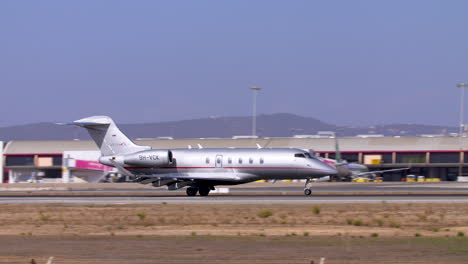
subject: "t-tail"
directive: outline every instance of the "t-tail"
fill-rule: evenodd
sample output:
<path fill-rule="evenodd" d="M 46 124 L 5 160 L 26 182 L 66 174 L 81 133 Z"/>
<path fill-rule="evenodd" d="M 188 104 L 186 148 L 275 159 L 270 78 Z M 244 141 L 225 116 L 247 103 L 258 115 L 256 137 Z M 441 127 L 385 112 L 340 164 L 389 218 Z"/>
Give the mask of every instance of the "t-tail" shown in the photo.
<path fill-rule="evenodd" d="M 124 134 L 119 129 L 111 118 L 106 116 L 93 116 L 77 120 L 68 124 L 80 126 L 86 128 L 88 132 L 99 148 L 102 156 L 106 156 L 127 154 L 150 149 L 152 148 L 148 146 L 140 146 L 135 144 Z"/>

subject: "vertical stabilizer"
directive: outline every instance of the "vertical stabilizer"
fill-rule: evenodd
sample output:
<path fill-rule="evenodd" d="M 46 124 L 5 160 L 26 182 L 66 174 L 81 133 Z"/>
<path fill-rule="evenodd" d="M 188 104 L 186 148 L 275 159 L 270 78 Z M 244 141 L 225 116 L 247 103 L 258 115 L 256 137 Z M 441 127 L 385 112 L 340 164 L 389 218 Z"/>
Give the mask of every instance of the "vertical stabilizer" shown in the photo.
<path fill-rule="evenodd" d="M 128 137 L 123 134 L 115 124 L 111 118 L 106 116 L 93 116 L 74 121 L 71 124 L 79 126 L 86 128 L 88 132 L 99 148 L 103 156 L 115 155 L 132 153 L 149 149 L 151 148 L 148 146 L 140 146 L 133 143 Z"/>

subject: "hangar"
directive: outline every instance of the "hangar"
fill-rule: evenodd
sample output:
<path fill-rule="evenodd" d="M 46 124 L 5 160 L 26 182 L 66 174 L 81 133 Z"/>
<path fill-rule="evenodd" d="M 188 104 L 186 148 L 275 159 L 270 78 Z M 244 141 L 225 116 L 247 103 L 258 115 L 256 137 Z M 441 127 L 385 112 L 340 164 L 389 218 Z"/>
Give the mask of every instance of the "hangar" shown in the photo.
<path fill-rule="evenodd" d="M 376 170 L 407 167 L 411 168 L 409 172 L 397 172 L 384 174 L 384 180 L 399 181 L 406 174 L 422 175 L 431 178 L 453 181 L 459 176 L 468 176 L 468 139 L 464 137 L 437 136 L 403 137 L 357 136 L 359 137 L 344 137 L 338 139 L 343 159 L 349 162 L 356 162 L 367 165 L 371 170 Z M 11 141 L 6 143 L 3 150 L 4 172 L 4 178 L 1 182 L 21 182 L 38 180 L 46 182 L 91 182 L 100 180 L 110 174 L 115 173 L 114 169 L 96 163 L 99 152 L 93 141 L 87 140 L 69 140 L 67 141 Z M 256 148 L 260 146 L 264 148 L 297 148 L 311 150 L 323 157 L 330 158 L 335 158 L 335 138 L 318 136 L 298 136 L 287 138 L 264 138 L 248 137 L 177 139 L 168 138 L 140 139 L 134 140 L 136 144 L 147 145 L 156 148 L 172 149 L 177 148 L 224 148 L 228 147 L 237 148 Z"/>

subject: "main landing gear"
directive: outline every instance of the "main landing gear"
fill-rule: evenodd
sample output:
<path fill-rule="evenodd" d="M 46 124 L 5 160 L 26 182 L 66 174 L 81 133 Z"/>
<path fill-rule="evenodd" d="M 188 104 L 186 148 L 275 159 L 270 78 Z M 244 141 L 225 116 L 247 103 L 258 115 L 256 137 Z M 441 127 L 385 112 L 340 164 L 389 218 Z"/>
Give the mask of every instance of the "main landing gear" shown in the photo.
<path fill-rule="evenodd" d="M 190 187 L 186 189 L 186 192 L 187 196 L 196 196 L 197 192 L 198 192 L 198 188 L 192 187 Z"/>
<path fill-rule="evenodd" d="M 305 184 L 304 190 L 304 194 L 308 196 L 312 194 L 312 192 L 311 188 L 312 188 L 311 184 L 311 180 L 312 179 L 308 178 Z"/>
<path fill-rule="evenodd" d="M 210 188 L 206 186 L 201 187 L 199 188 L 199 192 L 200 196 L 208 196 L 209 192 L 210 192 Z"/>
<path fill-rule="evenodd" d="M 208 186 L 201 186 L 199 187 L 190 187 L 186 189 L 186 192 L 187 196 L 196 196 L 196 195 L 198 192 L 200 196 L 208 196 L 211 190 L 215 188 Z"/>

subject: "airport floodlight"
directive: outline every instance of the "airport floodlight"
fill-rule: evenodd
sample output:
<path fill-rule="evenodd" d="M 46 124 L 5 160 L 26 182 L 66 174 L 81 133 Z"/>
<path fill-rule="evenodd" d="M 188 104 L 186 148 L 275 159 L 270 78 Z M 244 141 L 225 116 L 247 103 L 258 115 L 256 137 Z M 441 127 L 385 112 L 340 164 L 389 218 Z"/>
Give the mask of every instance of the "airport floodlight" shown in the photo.
<path fill-rule="evenodd" d="M 460 83 L 456 84 L 456 87 L 461 88 L 460 91 L 460 103 L 459 122 L 459 136 L 462 137 L 464 125 L 464 89 L 462 88 L 467 88 L 468 86 L 468 84 L 464 83 Z"/>
<path fill-rule="evenodd" d="M 256 136 L 256 120 L 257 112 L 256 114 L 257 102 L 257 94 L 262 88 L 253 86 L 255 87 L 250 87 L 249 89 L 253 91 L 253 98 L 252 115 L 252 136 Z"/>
<path fill-rule="evenodd" d="M 457 82 L 456 87 L 461 88 L 460 91 L 460 103 L 459 122 L 459 137 L 460 151 L 463 151 L 463 141 L 462 141 L 465 124 L 464 126 L 464 91 L 468 86 L 468 84 L 464 83 L 458 83 Z M 463 165 L 460 161 L 459 166 L 459 176 L 463 175 Z"/>

